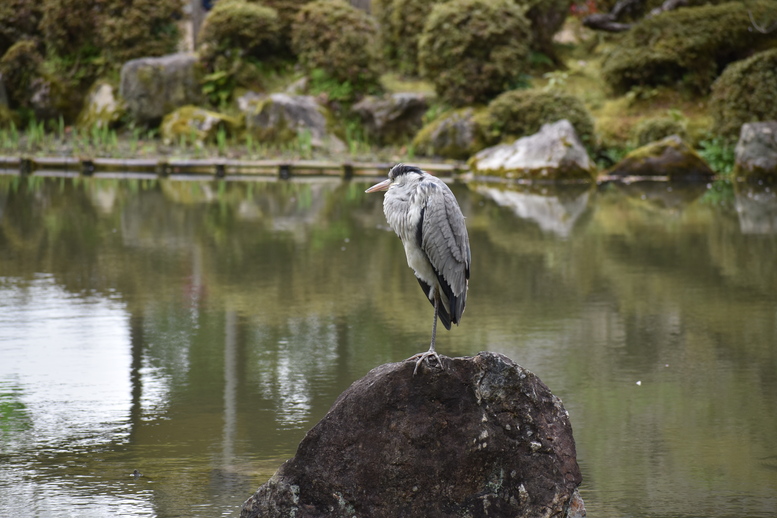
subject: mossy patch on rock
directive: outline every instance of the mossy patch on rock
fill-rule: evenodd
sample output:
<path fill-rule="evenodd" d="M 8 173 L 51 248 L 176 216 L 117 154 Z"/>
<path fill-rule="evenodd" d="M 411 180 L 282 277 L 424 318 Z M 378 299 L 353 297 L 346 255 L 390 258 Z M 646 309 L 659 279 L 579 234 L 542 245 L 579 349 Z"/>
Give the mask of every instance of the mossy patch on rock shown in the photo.
<path fill-rule="evenodd" d="M 439 116 L 433 121 L 424 126 L 414 137 L 412 144 L 418 154 L 426 156 L 436 156 L 461 160 L 466 159 L 486 146 L 482 137 L 483 131 L 481 125 L 482 116 L 485 112 L 485 108 L 466 107 L 448 111 Z"/>
<path fill-rule="evenodd" d="M 609 176 L 660 177 L 667 177 L 671 180 L 707 179 L 714 176 L 714 172 L 701 157 L 678 136 L 673 135 L 659 141 L 652 143 L 634 150 L 612 168 L 605 173 Z"/>
<path fill-rule="evenodd" d="M 117 125 L 126 110 L 122 101 L 118 99 L 115 89 L 111 84 L 104 81 L 98 81 L 92 86 L 87 94 L 85 103 L 83 108 L 77 119 L 77 125 L 81 128 L 90 129 L 94 127 L 102 128 L 111 127 Z"/>
<path fill-rule="evenodd" d="M 773 23 L 777 9 L 777 0 L 745 0 L 697 7 L 682 8 L 644 19 L 620 37 L 603 62 L 602 71 L 604 79 L 616 93 L 625 93 L 634 86 L 647 85 L 681 85 L 692 91 L 705 93 L 724 66 L 731 62 L 744 57 L 760 46 L 764 48 L 777 43 L 777 31 L 765 34 L 753 29 L 750 17 L 766 23 Z"/>
<path fill-rule="evenodd" d="M 638 146 L 644 146 L 672 135 L 677 135 L 682 139 L 687 138 L 685 126 L 682 122 L 670 117 L 652 117 L 640 121 L 632 130 L 634 140 Z"/>
<path fill-rule="evenodd" d="M 733 63 L 727 67 L 713 85 L 709 106 L 713 119 L 713 132 L 731 139 L 738 135 L 743 124 L 750 122 L 777 120 L 777 48 L 758 53 L 747 59 Z"/>
<path fill-rule="evenodd" d="M 165 116 L 160 126 L 160 134 L 166 143 L 176 143 L 182 138 L 193 142 L 202 143 L 215 140 L 217 132 L 221 129 L 231 134 L 235 134 L 241 127 L 240 119 L 197 107 L 198 106 L 184 106 Z"/>

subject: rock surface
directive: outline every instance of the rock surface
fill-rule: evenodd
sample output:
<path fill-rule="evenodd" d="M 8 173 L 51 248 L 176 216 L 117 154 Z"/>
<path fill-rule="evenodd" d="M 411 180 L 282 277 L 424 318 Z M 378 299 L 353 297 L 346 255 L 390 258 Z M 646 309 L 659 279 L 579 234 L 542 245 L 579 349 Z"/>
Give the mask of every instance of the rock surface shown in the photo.
<path fill-rule="evenodd" d="M 608 176 L 631 177 L 667 177 L 671 180 L 679 180 L 706 179 L 711 178 L 715 174 L 705 161 L 676 134 L 634 150 L 607 172 Z"/>
<path fill-rule="evenodd" d="M 478 136 L 480 129 L 476 119 L 477 112 L 474 108 L 468 107 L 455 110 L 442 115 L 424 127 L 418 132 L 413 141 L 413 145 L 418 153 L 429 156 L 438 156 L 456 159 L 465 160 L 484 147 L 479 142 Z"/>
<path fill-rule="evenodd" d="M 180 53 L 160 57 L 142 58 L 128 61 L 121 69 L 120 94 L 125 101 L 129 112 L 138 123 L 156 123 L 165 115 L 182 106 L 200 104 L 203 100 L 200 82 L 201 73 L 197 56 L 190 53 Z"/>
<path fill-rule="evenodd" d="M 413 376 L 414 362 L 409 361 L 379 366 L 342 393 L 328 413 L 301 441 L 296 456 L 282 465 L 275 475 L 243 504 L 241 518 L 294 517 L 299 518 L 368 516 L 373 518 L 418 517 L 585 517 L 584 505 L 576 489 L 581 481 L 569 417 L 560 400 L 533 374 L 498 353 L 480 353 L 473 358 L 442 358 L 445 370 L 424 366 Z"/>
<path fill-rule="evenodd" d="M 537 180 L 592 180 L 592 164 L 584 147 L 571 123 L 566 118 L 554 123 L 543 125 L 538 133 L 527 137 L 523 137 L 510 144 L 505 144 L 487 148 L 477 153 L 469 162 L 470 168 L 475 174 Z"/>
<path fill-rule="evenodd" d="M 94 127 L 103 128 L 109 127 L 118 123 L 125 110 L 123 104 L 115 95 L 114 87 L 110 84 L 106 82 L 99 81 L 92 86 L 87 94 L 83 108 L 78 117 L 77 123 L 79 127 L 86 129 L 90 129 Z"/>
<path fill-rule="evenodd" d="M 166 144 L 177 143 L 181 137 L 199 143 L 215 140 L 218 129 L 222 128 L 230 133 L 234 133 L 239 128 L 239 121 L 235 118 L 224 115 L 220 113 L 193 106 L 184 106 L 165 116 L 160 126 L 160 134 Z"/>
<path fill-rule="evenodd" d="M 736 147 L 736 159 L 735 164 L 737 173 L 745 175 L 777 175 L 777 120 L 767 122 L 747 123 L 742 125 L 739 140 Z"/>
<path fill-rule="evenodd" d="M 318 104 L 312 96 L 291 95 L 283 93 L 275 93 L 268 96 L 252 94 L 238 99 L 238 105 L 245 115 L 246 129 L 261 141 L 281 144 L 309 138 L 312 148 L 322 148 L 327 147 L 336 152 L 345 151 L 345 145 L 328 131 L 326 109 Z"/>
<path fill-rule="evenodd" d="M 367 96 L 352 107 L 353 111 L 360 116 L 367 132 L 376 142 L 383 145 L 401 143 L 414 135 L 423 125 L 423 116 L 428 108 L 427 96 L 416 93 L 396 93 L 383 97 Z"/>

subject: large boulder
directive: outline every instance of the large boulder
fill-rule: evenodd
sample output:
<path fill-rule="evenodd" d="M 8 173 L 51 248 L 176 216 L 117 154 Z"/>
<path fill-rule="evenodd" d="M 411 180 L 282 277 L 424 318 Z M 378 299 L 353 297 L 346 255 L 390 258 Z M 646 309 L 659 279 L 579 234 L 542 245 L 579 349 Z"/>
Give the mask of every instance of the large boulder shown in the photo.
<path fill-rule="evenodd" d="M 735 148 L 736 156 L 735 167 L 738 174 L 746 176 L 751 175 L 777 175 L 777 121 L 755 123 L 747 123 L 742 126 L 739 140 Z"/>
<path fill-rule="evenodd" d="M 422 128 L 413 139 L 413 146 L 418 154 L 429 156 L 437 156 L 462 160 L 466 159 L 483 148 L 481 135 L 481 126 L 478 120 L 478 110 L 471 107 L 466 107 L 447 112 Z"/>
<path fill-rule="evenodd" d="M 511 178 L 537 180 L 593 180 L 592 172 L 593 166 L 584 147 L 571 123 L 566 118 L 554 123 L 543 125 L 538 133 L 518 139 L 514 143 L 500 145 L 484 149 L 469 160 L 469 167 L 475 174 Z"/>
<path fill-rule="evenodd" d="M 714 176 L 714 172 L 704 160 L 677 135 L 672 135 L 661 140 L 641 147 L 631 152 L 607 172 L 607 176 L 626 177 L 667 177 L 671 180 L 679 180 L 708 179 Z"/>
<path fill-rule="evenodd" d="M 309 138 L 312 148 L 327 148 L 336 152 L 344 151 L 345 147 L 343 143 L 328 131 L 327 110 L 318 104 L 312 96 L 300 96 L 276 93 L 268 96 L 248 94 L 238 100 L 238 105 L 245 116 L 246 130 L 253 134 L 259 141 L 277 144 L 283 144 Z"/>
<path fill-rule="evenodd" d="M 121 69 L 120 94 L 125 101 L 128 111 L 135 121 L 144 124 L 156 124 L 167 114 L 182 106 L 202 103 L 203 99 L 200 82 L 202 74 L 196 54 L 190 53 L 178 53 L 160 57 L 136 59 L 126 62 Z"/>
<path fill-rule="evenodd" d="M 411 93 L 396 93 L 382 97 L 367 96 L 353 106 L 352 110 L 360 117 L 369 136 L 378 143 L 384 145 L 399 144 L 411 138 L 423 125 L 423 116 L 428 108 L 427 96 L 423 94 Z"/>
<path fill-rule="evenodd" d="M 296 456 L 282 465 L 272 478 L 244 503 L 240 518 L 322 517 L 335 518 L 366 516 L 373 518 L 417 517 L 492 516 L 531 517 L 576 517 L 585 515 L 584 505 L 576 489 L 581 481 L 569 417 L 560 400 L 533 374 L 500 354 L 480 353 L 473 358 L 442 358 L 443 369 L 426 367 L 414 376 L 415 361 L 381 365 L 353 384 L 336 401 L 330 411 L 301 441 Z"/>

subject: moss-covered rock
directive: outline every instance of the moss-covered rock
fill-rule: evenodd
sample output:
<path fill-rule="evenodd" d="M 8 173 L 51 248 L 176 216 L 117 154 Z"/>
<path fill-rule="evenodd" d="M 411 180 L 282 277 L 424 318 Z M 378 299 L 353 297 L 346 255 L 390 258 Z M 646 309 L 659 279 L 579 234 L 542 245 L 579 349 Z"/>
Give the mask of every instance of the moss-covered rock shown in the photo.
<path fill-rule="evenodd" d="M 758 53 L 747 59 L 733 63 L 727 67 L 713 85 L 709 106 L 713 119 L 713 132 L 731 138 L 738 136 L 742 124 L 750 122 L 777 120 L 777 48 Z"/>
<path fill-rule="evenodd" d="M 528 43 L 531 38 L 529 24 L 523 14 L 522 9 L 509 0 L 452 0 L 434 6 L 428 18 L 419 42 L 419 58 L 422 74 L 432 82 L 438 95 L 445 101 L 455 106 L 486 102 L 514 84 L 528 68 Z"/>
<path fill-rule="evenodd" d="M 667 177 L 671 180 L 708 179 L 714 176 L 714 172 L 699 155 L 677 136 L 673 135 L 657 142 L 652 143 L 634 150 L 607 172 L 608 176 L 661 177 Z"/>
<path fill-rule="evenodd" d="M 686 139 L 687 135 L 685 126 L 682 122 L 670 117 L 655 117 L 641 120 L 632 130 L 634 142 L 640 147 L 672 135 L 677 135 L 682 139 Z"/>
<path fill-rule="evenodd" d="M 486 117 L 487 137 L 490 142 L 511 140 L 536 133 L 545 124 L 565 119 L 570 121 L 584 144 L 591 146 L 594 141 L 594 121 L 582 101 L 575 96 L 557 91 L 533 90 L 513 90 L 501 94 L 488 105 Z"/>
<path fill-rule="evenodd" d="M 497 176 L 505 178 L 548 181 L 569 180 L 591 182 L 594 178 L 594 167 L 572 124 L 563 119 L 555 123 L 543 125 L 539 132 L 533 135 L 521 138 L 510 144 L 504 144 L 484 149 L 472 157 L 468 162 L 470 169 L 477 175 Z"/>
<path fill-rule="evenodd" d="M 279 47 L 281 26 L 277 11 L 272 8 L 242 0 L 220 0 L 205 18 L 198 37 L 200 57 L 209 71 L 220 69 L 216 64 L 217 57 L 228 57 L 230 61 L 237 58 L 249 57 L 258 60 L 265 60 L 274 56 Z"/>
<path fill-rule="evenodd" d="M 423 117 L 428 109 L 428 96 L 411 92 L 403 92 L 379 97 L 367 96 L 352 106 L 352 111 L 361 118 L 364 127 L 371 140 L 381 145 L 400 145 L 407 142 L 421 127 L 423 123 Z"/>
<path fill-rule="evenodd" d="M 731 62 L 744 57 L 760 46 L 764 48 L 777 43 L 777 31 L 766 34 L 753 30 L 750 15 L 756 20 L 767 24 L 774 22 L 777 11 L 777 0 L 745 0 L 688 8 L 682 8 L 644 19 L 620 37 L 604 60 L 602 67 L 603 78 L 616 93 L 624 93 L 634 86 L 649 85 L 680 85 L 694 92 L 706 92 L 723 67 Z"/>
<path fill-rule="evenodd" d="M 200 84 L 202 73 L 196 54 L 180 53 L 161 57 L 130 60 L 121 69 L 120 94 L 126 103 L 128 112 L 137 123 L 155 125 L 167 114 L 182 106 L 201 103 L 203 99 Z"/>
<path fill-rule="evenodd" d="M 189 105 L 177 109 L 164 117 L 160 126 L 160 135 L 167 144 L 179 142 L 182 138 L 190 142 L 203 143 L 207 141 L 214 141 L 219 130 L 225 131 L 229 134 L 235 134 L 241 127 L 240 119 L 194 106 Z"/>
<path fill-rule="evenodd" d="M 129 2 L 125 0 L 104 0 L 101 4 L 102 19 L 99 28 L 99 36 L 104 55 L 111 68 L 116 69 L 129 60 L 144 57 L 152 57 L 170 54 L 176 51 L 180 36 L 177 22 L 182 16 L 182 2 L 178 0 L 133 0 Z"/>
<path fill-rule="evenodd" d="M 461 160 L 468 158 L 485 147 L 482 137 L 483 130 L 480 124 L 485 108 L 466 107 L 448 111 L 423 127 L 415 136 L 412 143 L 416 153 L 423 156 L 436 156 Z"/>
<path fill-rule="evenodd" d="M 40 0 L 3 0 L 0 4 L 0 57 L 15 43 L 24 39 L 40 38 L 41 33 L 38 27 L 42 16 L 42 6 Z"/>
<path fill-rule="evenodd" d="M 318 70 L 319 75 L 313 75 L 314 81 L 324 82 L 347 83 L 355 94 L 377 91 L 379 75 L 377 42 L 377 28 L 374 22 L 365 12 L 351 6 L 342 0 L 317 0 L 304 6 L 296 16 L 292 31 L 292 46 L 301 64 L 309 75 Z"/>
<path fill-rule="evenodd" d="M 84 105 L 77 119 L 77 127 L 88 129 L 95 127 L 102 128 L 113 127 L 117 125 L 124 114 L 126 110 L 124 104 L 117 96 L 113 85 L 104 81 L 97 81 L 90 89 L 86 96 Z"/>
<path fill-rule="evenodd" d="M 777 177 L 777 121 L 746 123 L 742 126 L 740 137 L 737 143 L 736 152 L 735 172 L 738 176 L 753 177 Z"/>

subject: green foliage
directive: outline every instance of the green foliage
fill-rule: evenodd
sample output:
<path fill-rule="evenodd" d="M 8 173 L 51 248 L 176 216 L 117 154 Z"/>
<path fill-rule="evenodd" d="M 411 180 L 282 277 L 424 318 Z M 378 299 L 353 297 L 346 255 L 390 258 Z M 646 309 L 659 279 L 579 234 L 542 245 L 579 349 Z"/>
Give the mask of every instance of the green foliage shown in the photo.
<path fill-rule="evenodd" d="M 352 84 L 348 81 L 339 81 L 330 77 L 324 69 L 315 69 L 310 72 L 310 77 L 309 92 L 315 95 L 322 93 L 326 93 L 329 99 L 333 101 L 340 101 L 347 102 L 356 98 L 356 92 Z"/>
<path fill-rule="evenodd" d="M 105 57 L 115 67 L 121 66 L 126 61 L 142 57 L 160 56 L 175 52 L 180 35 L 176 22 L 182 15 L 182 8 L 180 0 L 133 0 L 129 2 L 125 0 L 103 0 L 101 20 L 99 30 L 99 40 Z"/>
<path fill-rule="evenodd" d="M 730 175 L 734 168 L 735 160 L 735 147 L 731 142 L 721 138 L 710 138 L 712 139 L 702 140 L 699 144 L 700 148 L 698 153 L 716 173 L 724 175 Z"/>
<path fill-rule="evenodd" d="M 686 139 L 687 134 L 684 121 L 671 117 L 656 117 L 646 119 L 638 123 L 633 129 L 634 140 L 639 147 L 662 139 L 671 135 L 678 135 L 681 139 Z"/>
<path fill-rule="evenodd" d="M 537 133 L 543 124 L 555 122 L 562 119 L 568 119 L 584 143 L 590 146 L 594 140 L 594 122 L 584 103 L 574 96 L 556 91 L 526 90 L 513 90 L 502 94 L 489 103 L 486 116 L 488 132 L 491 139 L 514 139 Z"/>
<path fill-rule="evenodd" d="M 403 74 L 415 75 L 419 74 L 418 56 L 418 48 L 419 40 L 427 19 L 434 5 L 441 2 L 438 0 L 392 0 L 390 13 L 388 17 L 388 25 L 382 28 L 383 32 L 383 44 L 388 46 L 393 52 L 392 60 Z"/>
<path fill-rule="evenodd" d="M 572 0 L 517 0 L 516 3 L 526 9 L 525 16 L 529 20 L 532 33 L 531 46 L 533 50 L 547 57 L 549 62 L 557 61 L 555 57 L 555 46 L 553 42 L 553 37 L 562 26 L 569 12 Z"/>
<path fill-rule="evenodd" d="M 217 57 L 229 57 L 233 59 L 241 57 L 251 57 L 259 60 L 271 58 L 278 49 L 281 26 L 275 9 L 242 0 L 220 0 L 205 18 L 198 39 L 200 46 L 199 50 L 201 58 L 209 70 L 216 70 L 215 63 Z"/>
<path fill-rule="evenodd" d="M 419 42 L 419 58 L 422 74 L 432 82 L 438 95 L 446 102 L 454 106 L 459 106 L 486 102 L 508 88 L 527 70 L 529 49 L 527 43 L 531 38 L 529 25 L 520 8 L 510 1 L 464 0 L 452 0 L 445 3 L 435 5 L 428 18 Z"/>
<path fill-rule="evenodd" d="M 341 0 L 318 0 L 304 6 L 297 15 L 292 29 L 292 46 L 306 72 L 310 73 L 317 69 L 324 71 L 325 77 L 337 82 L 349 83 L 353 89 L 354 94 L 373 92 L 379 88 L 379 74 L 376 43 L 377 29 L 371 18 L 364 12 L 353 7 Z"/>
<path fill-rule="evenodd" d="M 40 24 L 48 53 L 63 57 L 69 57 L 74 60 L 99 54 L 99 41 L 98 32 L 104 20 L 99 0 L 44 0 L 43 5 L 43 15 Z"/>
<path fill-rule="evenodd" d="M 276 10 L 278 17 L 280 39 L 279 40 L 278 57 L 284 59 L 292 56 L 291 42 L 292 40 L 292 30 L 294 19 L 301 8 L 311 0 L 248 0 Z"/>
<path fill-rule="evenodd" d="M 38 28 L 42 13 L 41 4 L 39 0 L 3 0 L 0 4 L 0 57 L 15 43 L 25 39 L 39 38 L 41 34 Z"/>
<path fill-rule="evenodd" d="M 713 130 L 716 134 L 731 138 L 737 138 L 742 124 L 750 122 L 777 120 L 777 48 L 758 53 L 747 59 L 729 65 L 713 85 L 709 106 L 713 121 Z"/>
<path fill-rule="evenodd" d="M 759 46 L 768 46 L 777 42 L 777 31 L 767 35 L 753 29 L 749 16 L 768 24 L 774 21 L 777 10 L 777 0 L 745 0 L 721 4 L 673 10 L 654 17 L 644 19 L 622 35 L 605 59 L 602 66 L 603 78 L 616 93 L 625 93 L 634 86 L 647 85 L 673 85 L 679 84 L 693 92 L 707 92 L 718 73 L 727 63 L 743 57 Z"/>
<path fill-rule="evenodd" d="M 41 75 L 41 69 L 43 58 L 37 42 L 32 40 L 23 40 L 14 44 L 0 59 L 0 70 L 9 100 L 10 108 L 30 108 L 30 92 L 33 81 Z"/>

